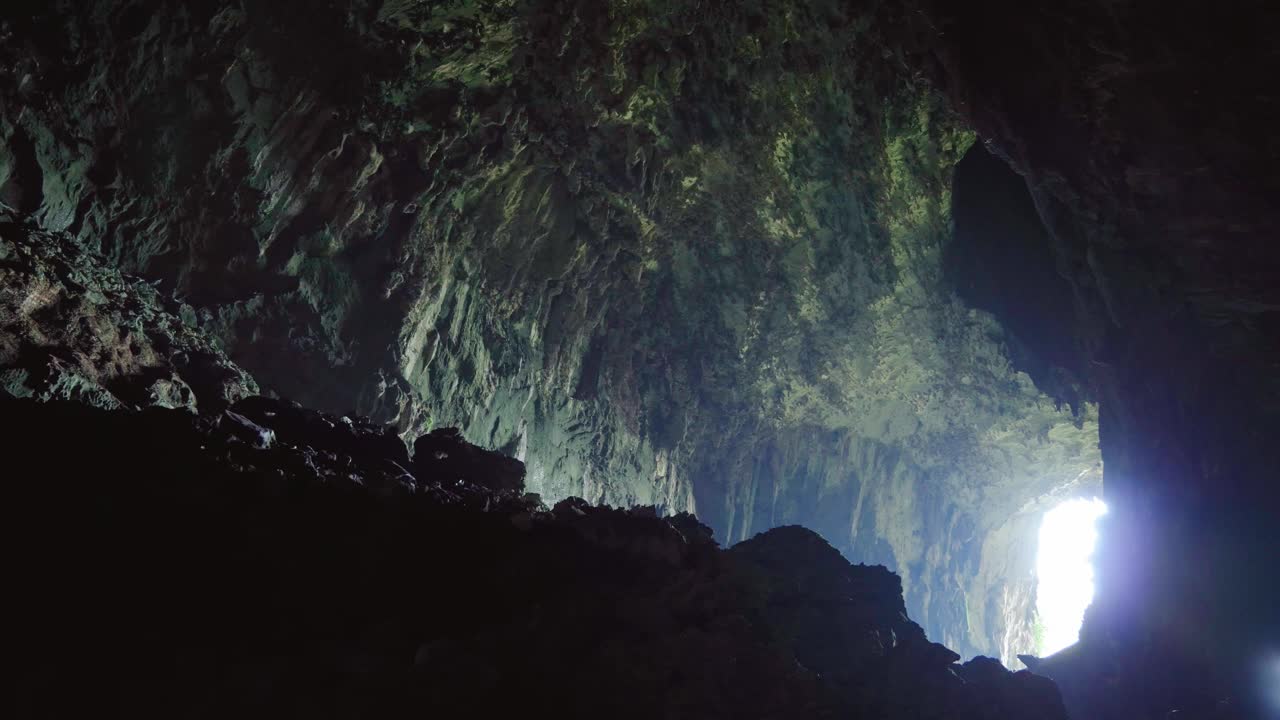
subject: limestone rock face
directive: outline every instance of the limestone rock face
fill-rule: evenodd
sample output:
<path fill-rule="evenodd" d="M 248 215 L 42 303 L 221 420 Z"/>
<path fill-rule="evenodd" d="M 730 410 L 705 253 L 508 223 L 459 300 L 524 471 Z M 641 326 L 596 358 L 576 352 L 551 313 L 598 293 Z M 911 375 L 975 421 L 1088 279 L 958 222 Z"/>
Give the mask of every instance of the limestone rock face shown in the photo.
<path fill-rule="evenodd" d="M 61 233 L 122 271 L 157 281 L 191 307 L 196 322 L 268 391 L 332 413 L 368 415 L 410 438 L 443 426 L 525 462 L 527 488 L 552 502 L 567 497 L 695 513 L 730 543 L 780 524 L 809 524 L 849 558 L 886 564 L 902 574 L 909 611 L 932 634 L 964 655 L 999 654 L 1011 663 L 1030 627 L 1030 528 L 1047 498 L 1098 481 L 1097 409 L 1086 401 L 1062 405 L 1010 361 L 1010 338 L 997 320 L 957 299 L 941 268 L 951 229 L 951 177 L 974 137 L 923 76 L 938 30 L 911 2 L 850 6 L 835 0 L 449 3 L 271 0 L 224 3 L 59 1 L 10 12 L 0 37 L 0 213 L 49 233 Z"/>

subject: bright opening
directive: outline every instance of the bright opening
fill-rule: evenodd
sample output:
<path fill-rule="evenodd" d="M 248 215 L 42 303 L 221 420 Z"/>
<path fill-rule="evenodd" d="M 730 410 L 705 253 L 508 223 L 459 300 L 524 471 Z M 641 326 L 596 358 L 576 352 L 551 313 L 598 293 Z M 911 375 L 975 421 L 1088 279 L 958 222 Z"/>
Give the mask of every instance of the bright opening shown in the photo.
<path fill-rule="evenodd" d="M 1038 540 L 1036 609 L 1038 615 L 1037 638 L 1037 655 L 1050 655 L 1077 642 L 1085 611 L 1094 597 L 1094 576 L 1092 557 L 1097 538 L 1097 520 L 1108 510 L 1100 498 L 1068 500 L 1047 512 L 1042 521 Z"/>
<path fill-rule="evenodd" d="M 1280 652 L 1276 652 L 1264 660 L 1261 674 L 1263 698 L 1268 710 L 1280 718 Z"/>

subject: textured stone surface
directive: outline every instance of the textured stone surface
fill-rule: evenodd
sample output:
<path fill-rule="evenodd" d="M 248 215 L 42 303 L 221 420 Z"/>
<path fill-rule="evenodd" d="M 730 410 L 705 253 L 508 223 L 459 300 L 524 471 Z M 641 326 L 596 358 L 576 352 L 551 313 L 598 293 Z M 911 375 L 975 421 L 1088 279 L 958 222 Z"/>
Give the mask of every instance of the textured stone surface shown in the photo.
<path fill-rule="evenodd" d="M 258 390 L 254 380 L 225 356 L 217 340 L 197 327 L 193 308 L 167 297 L 140 278 L 124 276 L 63 234 L 46 232 L 12 224 L 0 224 L 0 390 L 11 396 L 44 400 L 73 399 L 102 408 L 160 407 L 216 410 Z"/>
<path fill-rule="evenodd" d="M 1059 407 L 1010 364 L 1002 326 L 954 299 L 941 274 L 942 250 L 950 235 L 950 172 L 973 138 L 916 73 L 937 33 L 917 7 L 892 2 L 856 8 L 829 0 L 602 3 L 253 2 L 204 5 L 138 0 L 124 3 L 38 3 L 3 28 L 0 193 L 6 212 L 97 249 L 122 270 L 162 282 L 196 308 L 200 324 L 269 390 L 339 414 L 355 410 L 394 424 L 408 436 L 442 425 L 525 460 L 530 488 L 544 495 L 696 511 L 723 539 L 738 540 L 779 523 L 812 524 L 851 558 L 886 562 L 904 575 L 909 608 L 931 632 L 967 655 L 1000 652 L 1001 638 L 1028 634 L 1030 566 L 1016 545 L 1036 500 L 1098 472 L 1095 409 Z"/>

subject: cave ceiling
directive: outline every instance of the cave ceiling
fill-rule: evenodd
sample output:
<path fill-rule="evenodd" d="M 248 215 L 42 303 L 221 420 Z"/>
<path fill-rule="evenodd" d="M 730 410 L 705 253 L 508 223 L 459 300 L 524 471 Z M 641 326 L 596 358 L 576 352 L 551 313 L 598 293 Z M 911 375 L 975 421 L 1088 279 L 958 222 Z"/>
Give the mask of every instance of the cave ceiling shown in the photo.
<path fill-rule="evenodd" d="M 1031 521 L 1052 497 L 1098 487 L 1098 411 L 1076 384 L 1033 381 L 1016 333 L 961 293 L 943 269 L 952 234 L 953 174 L 976 135 L 917 68 L 938 30 L 909 3 L 779 2 L 353 2 L 65 3 L 5 30 L 0 121 L 0 213 L 81 250 L 97 264 L 159 288 L 185 329 L 205 335 L 267 390 L 331 412 L 367 414 L 413 437 L 434 427 L 458 426 L 470 440 L 524 459 L 531 489 L 553 500 L 572 495 L 615 505 L 654 504 L 669 512 L 694 511 L 730 543 L 783 523 L 808 523 L 854 560 L 885 563 L 904 576 L 910 612 L 936 636 L 963 653 L 1014 654 L 1029 642 Z M 27 345 L 1 348 L 6 367 L 58 342 L 19 321 Z M 13 394 L 57 394 L 56 380 L 10 373 Z M 82 287 L 84 280 L 52 270 L 22 283 Z M 130 400 L 124 380 L 111 402 L 146 405 L 156 393 Z"/>

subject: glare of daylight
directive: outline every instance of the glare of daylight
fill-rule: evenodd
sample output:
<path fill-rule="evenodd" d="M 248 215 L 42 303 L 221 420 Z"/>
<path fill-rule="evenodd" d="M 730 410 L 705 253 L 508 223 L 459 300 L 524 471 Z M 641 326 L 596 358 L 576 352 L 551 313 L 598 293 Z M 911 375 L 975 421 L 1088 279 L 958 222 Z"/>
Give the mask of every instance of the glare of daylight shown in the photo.
<path fill-rule="evenodd" d="M 1094 575 L 1092 556 L 1097 538 L 1096 520 L 1107 512 L 1105 504 L 1098 498 L 1069 500 L 1048 511 L 1042 521 L 1038 540 L 1036 608 L 1043 628 L 1043 640 L 1036 652 L 1042 656 L 1050 655 L 1077 642 L 1085 610 L 1092 600 L 1094 592 Z"/>

